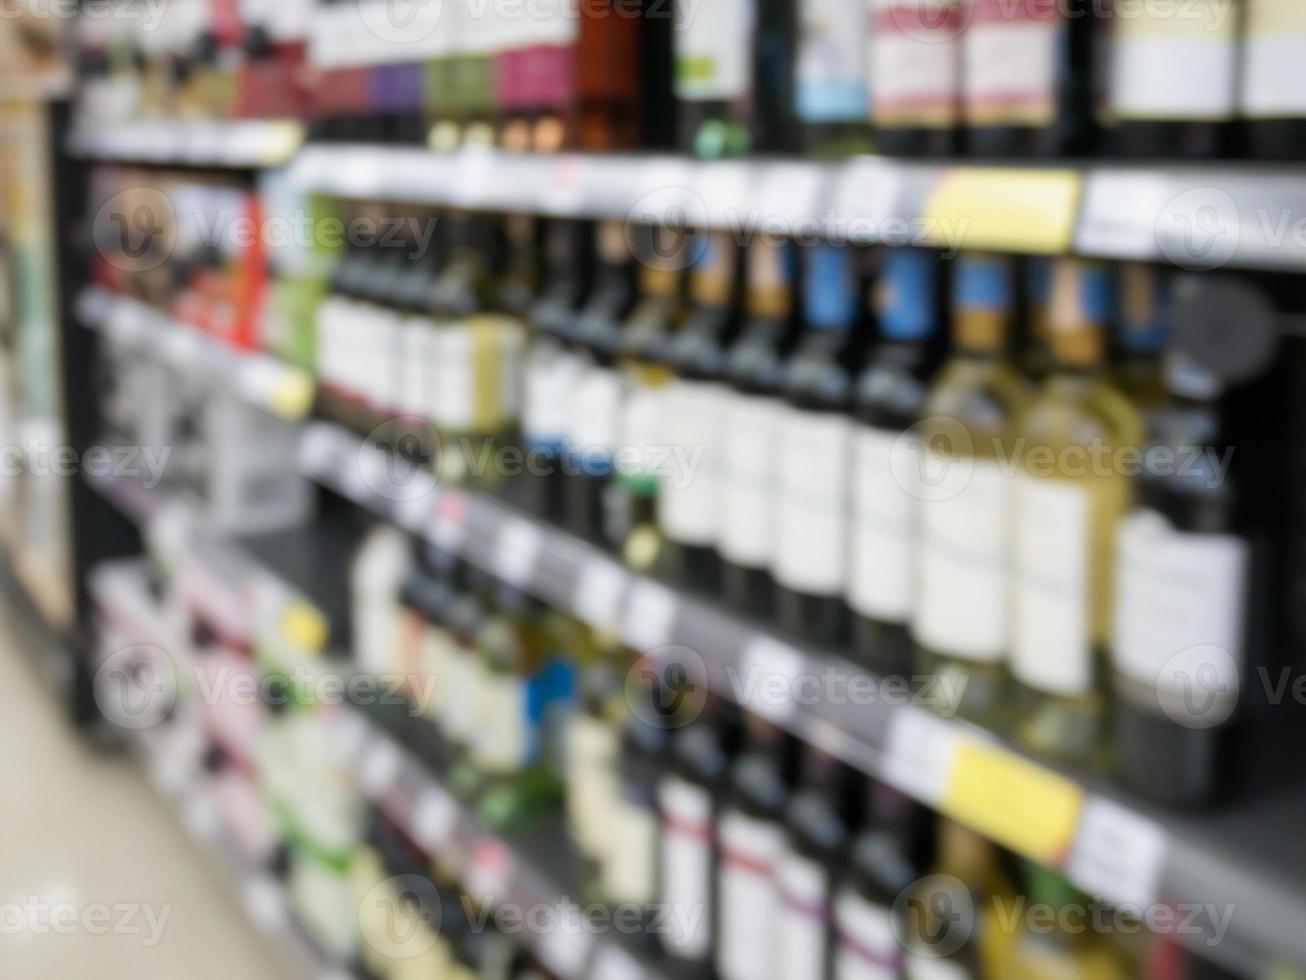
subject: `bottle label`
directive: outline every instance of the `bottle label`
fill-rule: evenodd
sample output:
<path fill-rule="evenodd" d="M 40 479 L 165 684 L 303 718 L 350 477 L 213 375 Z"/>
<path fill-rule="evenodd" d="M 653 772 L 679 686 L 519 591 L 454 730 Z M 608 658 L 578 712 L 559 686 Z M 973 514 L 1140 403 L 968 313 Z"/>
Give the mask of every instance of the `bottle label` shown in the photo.
<path fill-rule="evenodd" d="M 662 902 L 671 909 L 663 944 L 668 951 L 681 958 L 703 961 L 710 954 L 709 910 L 711 897 L 712 851 L 713 826 L 711 797 L 705 790 L 678 777 L 668 776 L 659 785 L 659 799 L 664 830 L 662 840 Z"/>
<path fill-rule="evenodd" d="M 1118 559 L 1116 581 L 1113 654 L 1116 668 L 1140 687 L 1182 710 L 1184 699 L 1237 691 L 1242 661 L 1249 547 L 1239 536 L 1180 532 L 1157 511 L 1139 510 L 1122 521 L 1117 534 Z"/>
<path fill-rule="evenodd" d="M 606 895 L 611 902 L 647 905 L 655 901 L 659 826 L 656 811 L 645 802 L 623 795 L 616 806 L 606 815 L 609 822 L 609 848 L 604 867 L 604 879 Z"/>
<path fill-rule="evenodd" d="M 401 380 L 398 407 L 406 414 L 423 419 L 429 416 L 429 401 L 432 388 L 431 371 L 435 331 L 434 323 L 428 318 L 412 317 L 406 320 L 401 328 L 402 334 L 402 355 L 400 369 Z"/>
<path fill-rule="evenodd" d="M 609 816 L 619 800 L 615 768 L 618 748 L 617 733 L 613 727 L 602 720 L 578 711 L 570 720 L 568 732 L 567 761 L 568 782 L 567 805 L 570 828 L 580 850 L 590 857 L 599 858 L 606 854 L 609 835 Z"/>
<path fill-rule="evenodd" d="M 774 823 L 756 820 L 734 811 L 723 814 L 720 824 L 721 857 L 719 890 L 719 972 L 725 980 L 769 980 L 777 959 L 777 926 L 779 922 L 779 899 L 775 878 L 776 866 L 785 848 L 783 831 Z"/>
<path fill-rule="evenodd" d="M 619 441 L 619 420 L 622 416 L 623 384 L 622 378 L 614 369 L 593 366 L 584 371 L 571 405 L 568 426 L 567 451 L 577 457 L 576 462 L 586 474 L 603 475 L 611 472 L 613 456 Z"/>
<path fill-rule="evenodd" d="M 774 573 L 780 584 L 805 594 L 836 595 L 844 592 L 848 517 L 848 474 L 852 425 L 846 416 L 789 409 L 781 415 L 778 460 L 780 484 Z"/>
<path fill-rule="evenodd" d="M 675 0 L 675 85 L 677 98 L 690 101 L 731 100 L 747 96 L 752 86 L 752 42 L 755 19 L 754 0 L 712 0 L 706 3 L 694 3 L 687 0 Z"/>
<path fill-rule="evenodd" d="M 370 307 L 367 322 L 360 340 L 365 340 L 366 346 L 362 349 L 366 359 L 358 361 L 367 368 L 360 378 L 363 396 L 370 407 L 380 415 L 397 414 L 400 408 L 396 403 L 402 395 L 400 388 L 402 374 L 398 358 L 401 340 L 400 317 L 396 314 L 379 307 Z"/>
<path fill-rule="evenodd" d="M 873 19 L 870 44 L 870 88 L 872 115 L 877 125 L 884 128 L 905 127 L 946 128 L 956 124 L 958 111 L 960 10 L 955 4 L 924 0 L 870 0 Z"/>
<path fill-rule="evenodd" d="M 913 488 L 920 443 L 907 434 L 859 426 L 854 434 L 853 517 L 849 590 L 849 603 L 859 614 L 882 621 L 904 623 L 910 618 L 913 595 L 913 557 L 916 504 Z"/>
<path fill-rule="evenodd" d="M 472 335 L 465 325 L 458 323 L 437 324 L 435 332 L 431 415 L 436 425 L 448 431 L 459 432 L 468 430 L 471 426 L 475 384 Z"/>
<path fill-rule="evenodd" d="M 1252 118 L 1292 118 L 1306 115 L 1306 89 L 1300 84 L 1301 66 L 1306 59 L 1306 5 L 1297 0 L 1248 0 L 1244 43 L 1242 99 L 1243 114 Z"/>
<path fill-rule="evenodd" d="M 721 497 L 719 443 L 726 389 L 719 384 L 681 380 L 672 384 L 666 394 L 666 415 L 670 438 L 665 448 L 673 454 L 666 462 L 659 499 L 659 520 L 665 534 L 670 541 L 693 546 L 711 546 L 718 535 L 718 507 Z"/>
<path fill-rule="evenodd" d="M 1235 108 L 1235 75 L 1238 50 L 1238 19 L 1234 6 L 1219 0 L 1193 0 L 1183 5 L 1183 13 L 1144 4 L 1115 19 L 1111 87 L 1111 104 L 1114 115 L 1121 120 L 1178 120 L 1221 121 L 1233 119 Z"/>
<path fill-rule="evenodd" d="M 1009 572 L 1008 565 L 1009 480 L 995 461 L 976 460 L 969 478 L 959 492 L 947 499 L 923 500 L 918 511 L 922 534 L 917 598 L 913 626 L 916 639 L 928 648 L 973 660 L 993 662 L 1002 659 L 1008 639 Z M 957 461 L 939 457 L 931 450 L 926 464 L 932 472 L 946 472 Z"/>
<path fill-rule="evenodd" d="M 433 686 L 429 687 L 430 703 L 424 706 L 424 714 L 443 729 L 445 716 L 454 699 L 449 688 L 455 672 L 454 663 L 459 653 L 451 631 L 426 622 L 421 652 L 423 673 Z"/>
<path fill-rule="evenodd" d="M 483 668 L 479 679 L 475 712 L 477 718 L 474 751 L 478 767 L 493 772 L 514 772 L 527 765 L 533 754 L 536 727 L 529 710 L 528 679 L 516 674 L 503 674 Z"/>
<path fill-rule="evenodd" d="M 571 408 L 570 400 L 577 387 L 579 368 L 577 360 L 549 341 L 537 341 L 532 347 L 526 370 L 526 388 L 523 409 L 523 428 L 526 441 L 530 448 L 552 454 L 560 453 L 564 445 Z"/>
<path fill-rule="evenodd" d="M 616 471 L 625 481 L 650 494 L 656 491 L 668 446 L 667 433 L 667 387 L 659 385 L 642 384 L 637 380 L 628 388 L 621 418 L 621 436 L 615 460 Z"/>
<path fill-rule="evenodd" d="M 797 82 L 796 105 L 799 116 L 809 122 L 868 120 L 867 64 L 867 12 L 865 0 L 801 0 L 801 40 L 796 70 Z"/>
<path fill-rule="evenodd" d="M 835 910 L 838 939 L 836 955 L 836 976 L 843 980 L 895 980 L 899 975 L 902 953 L 894 930 L 891 910 L 868 902 L 856 893 L 845 891 L 836 899 Z"/>
<path fill-rule="evenodd" d="M 1090 532 L 1089 499 L 1085 489 L 1068 481 L 1020 476 L 1015 480 L 1015 610 L 1011 657 L 1013 673 L 1027 685 L 1053 694 L 1074 695 L 1088 693 L 1093 687 L 1091 646 L 1089 632 Z"/>
<path fill-rule="evenodd" d="M 459 645 L 450 660 L 447 670 L 447 682 L 448 700 L 445 714 L 446 734 L 456 745 L 469 746 L 477 732 L 481 682 L 485 672 L 476 653 Z"/>
<path fill-rule="evenodd" d="M 957 963 L 948 960 L 913 954 L 907 957 L 905 971 L 907 980 L 977 980 L 970 970 Z"/>
<path fill-rule="evenodd" d="M 1056 119 L 1056 82 L 1066 69 L 1064 45 L 1066 22 L 1055 0 L 971 0 L 970 23 L 963 38 L 963 88 L 966 123 L 975 126 L 1004 125 L 1046 126 Z"/>
<path fill-rule="evenodd" d="M 720 550 L 728 561 L 747 568 L 766 568 L 772 559 L 772 529 L 775 517 L 775 489 L 776 477 L 772 447 L 777 436 L 782 407 L 777 399 L 730 392 L 725 398 L 722 456 L 724 485 L 720 526 Z"/>
<path fill-rule="evenodd" d="M 827 872 L 808 859 L 789 852 L 780 863 L 778 881 L 782 902 L 779 936 L 780 964 L 778 975 L 797 980 L 823 980 L 829 918 L 829 882 Z"/>

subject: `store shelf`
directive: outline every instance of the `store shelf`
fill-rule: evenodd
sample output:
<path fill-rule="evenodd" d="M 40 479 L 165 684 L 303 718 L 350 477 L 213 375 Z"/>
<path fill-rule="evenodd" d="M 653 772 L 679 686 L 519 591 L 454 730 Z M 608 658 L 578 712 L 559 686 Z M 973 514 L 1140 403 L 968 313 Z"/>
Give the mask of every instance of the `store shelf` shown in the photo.
<path fill-rule="evenodd" d="M 193 326 L 176 319 L 130 297 L 118 296 L 100 287 L 89 287 L 81 293 L 76 304 L 76 312 L 82 323 L 128 345 L 157 352 L 177 369 L 199 372 L 226 384 L 244 400 L 289 421 L 303 418 L 311 407 L 314 394 L 314 381 L 308 373 L 285 364 L 263 353 L 234 348 Z"/>
<path fill-rule="evenodd" d="M 772 231 L 803 240 L 823 234 L 858 243 L 908 244 L 1049 254 L 1071 251 L 1107 258 L 1155 260 L 1191 267 L 1306 268 L 1306 187 L 1294 171 L 1251 164 L 1203 165 L 1086 165 L 1018 166 L 926 163 L 865 156 L 840 163 L 777 160 L 697 161 L 672 156 L 516 155 L 477 147 L 449 153 L 375 145 L 309 146 L 296 157 L 288 172 L 302 189 L 349 198 L 377 198 L 478 209 L 682 223 L 741 232 Z"/>
<path fill-rule="evenodd" d="M 287 163 L 304 142 L 304 124 L 294 120 L 236 120 L 144 119 L 110 126 L 96 124 L 75 129 L 70 136 L 69 149 L 73 154 L 91 158 L 135 162 L 242 169 L 282 166 Z"/>
<path fill-rule="evenodd" d="M 931 713 L 884 688 L 872 697 L 804 698 L 797 678 L 872 678 L 834 652 L 816 649 L 735 615 L 714 603 L 624 570 L 611 557 L 558 529 L 525 516 L 502 500 L 456 489 L 443 489 L 423 473 L 385 464 L 384 451 L 333 425 L 310 423 L 302 441 L 301 466 L 305 473 L 365 508 L 443 546 L 456 548 L 470 561 L 599 626 L 617 628 L 631 646 L 691 661 L 698 656 L 710 686 L 921 801 L 973 825 L 1017 853 L 1061 868 L 1084 889 L 1117 905 L 1197 911 L 1176 937 L 1180 942 L 1240 973 L 1255 975 L 1287 962 L 1306 967 L 1306 935 L 1293 925 L 1306 920 L 1306 849 L 1274 850 L 1301 837 L 1299 814 L 1306 811 L 1306 791 L 1209 816 L 1177 815 L 1138 802 L 1100 780 L 1082 778 L 1031 760 L 988 732 Z M 1207 945 L 1224 931 L 1217 918 L 1232 916 L 1219 944 Z"/>

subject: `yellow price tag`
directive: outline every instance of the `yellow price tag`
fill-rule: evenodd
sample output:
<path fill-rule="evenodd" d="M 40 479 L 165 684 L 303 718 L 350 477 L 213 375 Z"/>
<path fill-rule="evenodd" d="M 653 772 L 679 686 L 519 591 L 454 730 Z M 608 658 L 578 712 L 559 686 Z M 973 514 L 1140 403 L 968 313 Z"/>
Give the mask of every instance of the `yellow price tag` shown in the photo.
<path fill-rule="evenodd" d="M 962 168 L 945 171 L 926 205 L 927 232 L 936 245 L 1057 255 L 1068 250 L 1072 242 L 1083 180 L 1079 172 L 1068 170 Z"/>
<path fill-rule="evenodd" d="M 298 419 L 304 417 L 311 407 L 314 395 L 314 386 L 311 378 L 304 372 L 287 370 L 283 372 L 272 388 L 268 400 L 269 408 L 276 414 L 289 419 Z"/>
<path fill-rule="evenodd" d="M 328 624 L 322 613 L 307 602 L 297 600 L 290 603 L 283 614 L 282 621 L 282 634 L 292 649 L 307 653 L 320 653 L 325 646 L 328 635 Z"/>
<path fill-rule="evenodd" d="M 1000 747 L 967 739 L 958 746 L 941 809 L 1009 849 L 1055 868 L 1066 859 L 1076 830 L 1083 801 L 1082 788 L 1067 779 Z"/>
<path fill-rule="evenodd" d="M 259 158 L 262 166 L 279 166 L 287 162 L 299 149 L 303 142 L 304 136 L 303 126 L 298 122 L 284 120 L 267 123 L 260 137 L 259 144 Z"/>

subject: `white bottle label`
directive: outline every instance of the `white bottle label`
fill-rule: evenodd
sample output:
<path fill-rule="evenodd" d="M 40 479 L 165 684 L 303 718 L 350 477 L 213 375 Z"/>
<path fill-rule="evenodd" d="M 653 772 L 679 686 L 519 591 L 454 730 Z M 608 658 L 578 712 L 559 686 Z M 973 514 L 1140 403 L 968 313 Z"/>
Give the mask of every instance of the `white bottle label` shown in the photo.
<path fill-rule="evenodd" d="M 405 414 L 422 419 L 428 418 L 429 393 L 432 387 L 432 367 L 434 355 L 434 324 L 429 318 L 410 317 L 402 324 L 402 361 L 400 368 L 402 381 L 400 386 L 399 407 Z"/>
<path fill-rule="evenodd" d="M 907 957 L 905 973 L 908 980 L 978 980 L 970 971 L 958 964 L 948 960 L 913 954 Z"/>
<path fill-rule="evenodd" d="M 1297 0 L 1247 0 L 1246 26 L 1244 39 L 1242 101 L 1243 114 L 1252 118 L 1291 118 L 1306 115 L 1306 87 L 1300 84 L 1301 66 L 1306 60 L 1306 5 Z"/>
<path fill-rule="evenodd" d="M 823 980 L 829 915 L 829 879 L 824 869 L 805 858 L 789 852 L 782 860 L 779 868 L 778 883 L 783 902 L 779 934 L 780 960 L 778 975 L 796 980 Z"/>
<path fill-rule="evenodd" d="M 433 378 L 431 393 L 431 415 L 437 426 L 457 432 L 470 428 L 472 422 L 475 373 L 473 359 L 474 349 L 472 333 L 464 324 L 437 324 Z"/>
<path fill-rule="evenodd" d="M 952 125 L 956 120 L 959 89 L 959 11 L 954 4 L 940 4 L 930 0 L 870 0 L 872 21 L 869 62 L 872 115 L 881 126 L 906 125 L 940 127 Z"/>
<path fill-rule="evenodd" d="M 617 735 L 612 726 L 583 712 L 576 712 L 570 721 L 568 740 L 568 782 L 567 805 L 570 828 L 579 848 L 588 856 L 601 859 L 607 851 L 610 814 L 619 801 L 616 773 Z"/>
<path fill-rule="evenodd" d="M 473 747 L 478 767 L 494 772 L 512 772 L 524 766 L 530 757 L 532 739 L 527 700 L 527 681 L 517 674 L 503 674 L 483 667 L 478 684 L 476 710 L 477 723 Z"/>
<path fill-rule="evenodd" d="M 723 980 L 771 980 L 777 956 L 777 927 L 779 919 L 779 898 L 775 880 L 776 864 L 785 850 L 783 831 L 776 824 L 756 820 L 731 810 L 722 816 L 719 830 L 722 853 L 720 867 L 718 968 Z"/>
<path fill-rule="evenodd" d="M 659 521 L 668 539 L 685 545 L 710 546 L 718 535 L 718 507 L 721 499 L 719 442 L 722 432 L 723 402 L 726 390 L 719 384 L 682 380 L 674 383 L 665 396 L 669 438 L 665 448 L 671 453 L 661 477 L 659 500 Z"/>
<path fill-rule="evenodd" d="M 622 798 L 608 816 L 610 823 L 609 851 L 604 866 L 605 890 L 609 899 L 618 904 L 648 905 L 655 900 L 657 852 L 659 827 L 656 811 L 650 807 Z"/>
<path fill-rule="evenodd" d="M 1015 480 L 1015 610 L 1011 659 L 1013 672 L 1024 683 L 1049 693 L 1075 696 L 1092 690 L 1092 655 L 1089 631 L 1090 535 L 1089 499 L 1085 490 L 1071 482 L 1022 476 Z"/>
<path fill-rule="evenodd" d="M 835 915 L 838 937 L 835 966 L 835 980 L 895 980 L 899 975 L 902 951 L 893 928 L 892 910 L 871 904 L 859 895 L 845 890 L 835 902 Z"/>
<path fill-rule="evenodd" d="M 977 460 L 963 487 L 951 498 L 921 500 L 918 511 L 921 529 L 920 565 L 916 581 L 918 590 L 913 622 L 914 635 L 922 645 L 948 654 L 981 661 L 997 661 L 1003 657 L 1007 647 L 1010 592 L 1009 549 L 1009 479 L 995 462 Z M 927 466 L 931 472 L 944 472 L 957 462 L 930 452 Z"/>
<path fill-rule="evenodd" d="M 616 454 L 615 465 L 618 472 L 627 477 L 661 478 L 668 456 L 666 387 L 634 383 L 628 389 L 627 396 L 622 406 L 620 441 Z"/>
<path fill-rule="evenodd" d="M 838 595 L 845 591 L 851 422 L 846 416 L 791 409 L 782 413 L 777 451 L 780 481 L 776 546 L 773 568 L 776 580 L 787 587 L 806 594 Z"/>
<path fill-rule="evenodd" d="M 868 117 L 867 79 L 868 33 L 868 15 L 865 0 L 801 0 L 801 41 L 796 70 L 797 81 L 796 106 L 799 117 L 812 121 L 864 120 Z"/>
<path fill-rule="evenodd" d="M 709 910 L 711 891 L 712 804 L 706 791 L 675 776 L 663 778 L 659 788 L 659 800 L 663 823 L 662 850 L 662 901 L 669 909 L 663 943 L 664 947 L 677 957 L 698 960 L 706 959 L 710 951 Z"/>
<path fill-rule="evenodd" d="M 523 411 L 523 428 L 528 446 L 552 451 L 561 451 L 569 425 L 572 395 L 576 390 L 580 374 L 580 366 L 577 360 L 551 342 L 538 341 L 532 346 L 526 369 L 526 387 Z"/>
<path fill-rule="evenodd" d="M 675 0 L 675 48 L 676 96 L 686 100 L 729 100 L 748 95 L 752 82 L 752 42 L 755 17 L 754 0 L 714 0 L 704 3 Z"/>
<path fill-rule="evenodd" d="M 601 457 L 609 462 L 618 445 L 618 428 L 623 397 L 623 383 L 619 374 L 612 369 L 594 366 L 585 371 L 573 400 L 569 420 L 567 441 L 569 450 L 589 456 Z"/>
<path fill-rule="evenodd" d="M 963 90 L 966 118 L 972 125 L 1005 124 L 1045 125 L 1053 121 L 1056 110 L 1056 80 L 1065 67 L 1062 43 L 1066 21 L 1055 5 L 1037 5 L 1030 0 L 1016 3 L 1007 14 L 993 8 L 993 0 L 970 0 L 973 14 L 963 38 Z"/>
<path fill-rule="evenodd" d="M 1111 87 L 1112 112 L 1121 120 L 1229 120 L 1234 116 L 1238 33 L 1237 6 L 1220 0 L 1190 0 L 1181 12 L 1142 5 L 1129 16 L 1115 16 Z"/>
<path fill-rule="evenodd" d="M 458 653 L 456 642 L 449 630 L 439 626 L 427 624 L 423 631 L 421 659 L 422 669 L 425 676 L 420 678 L 431 701 L 423 709 L 424 714 L 433 720 L 437 726 L 443 728 L 445 717 L 453 698 L 449 689 L 455 670 L 454 663 Z"/>
<path fill-rule="evenodd" d="M 914 492 L 919 442 L 910 435 L 860 426 L 854 432 L 853 517 L 848 601 L 854 610 L 866 617 L 904 624 L 910 616 L 913 594 L 913 558 L 916 503 Z"/>
<path fill-rule="evenodd" d="M 449 739 L 457 745 L 470 746 L 476 734 L 479 722 L 478 707 L 480 700 L 480 688 L 484 670 L 476 653 L 460 646 L 450 660 L 448 672 L 448 703 L 444 716 L 446 733 Z"/>
<path fill-rule="evenodd" d="M 723 468 L 723 496 L 719 545 L 722 553 L 732 563 L 749 568 L 766 568 L 771 559 L 777 476 L 773 450 L 782 406 L 776 399 L 730 392 L 725 398 L 722 454 Z"/>
<path fill-rule="evenodd" d="M 1160 513 L 1143 509 L 1123 520 L 1118 531 L 1114 625 L 1114 659 L 1117 669 L 1133 680 L 1171 698 L 1181 698 L 1190 693 L 1185 686 L 1200 685 L 1198 692 L 1237 691 L 1242 660 L 1249 549 L 1245 540 L 1237 536 L 1178 532 Z"/>

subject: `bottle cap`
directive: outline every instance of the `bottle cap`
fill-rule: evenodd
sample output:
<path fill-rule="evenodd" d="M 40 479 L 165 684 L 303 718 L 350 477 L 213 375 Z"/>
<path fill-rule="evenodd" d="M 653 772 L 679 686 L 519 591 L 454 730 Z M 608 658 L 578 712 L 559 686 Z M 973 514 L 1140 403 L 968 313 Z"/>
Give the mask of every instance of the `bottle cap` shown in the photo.
<path fill-rule="evenodd" d="M 928 339 L 936 329 L 934 299 L 936 294 L 937 258 L 933 252 L 914 248 L 893 248 L 884 254 L 876 287 L 875 303 L 883 336 L 889 339 L 907 341 Z"/>
<path fill-rule="evenodd" d="M 852 326 L 856 315 L 855 253 L 851 247 L 821 244 L 810 252 L 807 262 L 807 274 L 804 290 L 804 307 L 807 325 L 815 329 L 847 329 Z"/>

